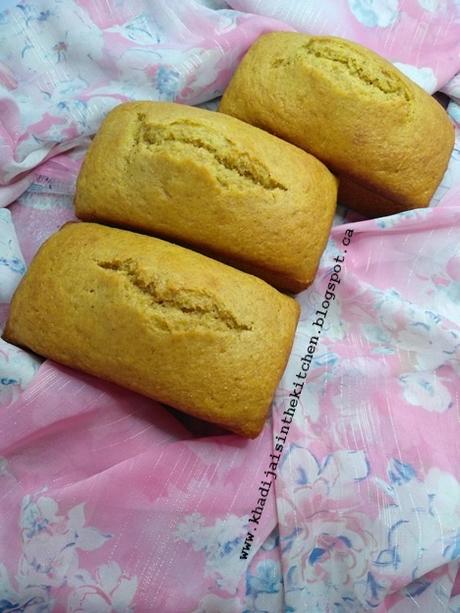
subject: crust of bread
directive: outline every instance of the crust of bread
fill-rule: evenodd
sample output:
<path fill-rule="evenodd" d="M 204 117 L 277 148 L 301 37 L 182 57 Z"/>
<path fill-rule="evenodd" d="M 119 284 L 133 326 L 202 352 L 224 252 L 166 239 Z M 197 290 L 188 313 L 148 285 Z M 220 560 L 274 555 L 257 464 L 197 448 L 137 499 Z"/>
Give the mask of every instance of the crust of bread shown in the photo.
<path fill-rule="evenodd" d="M 281 293 L 260 279 L 194 252 L 158 239 L 90 223 L 68 223 L 40 248 L 14 295 L 4 335 L 5 339 L 56 361 L 121 385 L 200 418 L 222 426 L 245 437 L 255 438 L 260 432 L 267 416 L 273 395 L 284 370 L 290 351 L 299 314 L 299 306 L 295 300 Z"/>
<path fill-rule="evenodd" d="M 284 290 L 299 291 L 312 282 L 331 227 L 337 199 L 337 180 L 323 164 L 302 150 L 246 123 L 222 114 L 174 103 L 134 102 L 117 106 L 105 119 L 89 150 L 78 178 L 75 204 L 77 216 L 86 221 L 97 221 L 140 231 L 187 245 L 257 274 Z"/>
<path fill-rule="evenodd" d="M 245 55 L 222 98 L 219 110 L 270 132 L 309 152 L 325 163 L 335 174 L 395 204 L 394 209 L 388 208 L 387 214 L 428 205 L 445 172 L 454 143 L 454 128 L 442 106 L 385 59 L 356 43 L 335 37 L 306 35 L 297 33 L 279 32 L 262 35 Z M 364 205 L 357 201 L 340 201 L 367 215 L 380 215 L 380 208 Z"/>

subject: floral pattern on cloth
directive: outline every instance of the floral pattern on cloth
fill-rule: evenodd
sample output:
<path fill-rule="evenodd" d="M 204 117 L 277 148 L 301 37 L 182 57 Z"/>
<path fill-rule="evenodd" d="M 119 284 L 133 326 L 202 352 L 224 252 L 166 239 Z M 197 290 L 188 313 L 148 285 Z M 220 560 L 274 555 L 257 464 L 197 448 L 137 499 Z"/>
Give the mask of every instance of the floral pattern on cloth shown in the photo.
<path fill-rule="evenodd" d="M 54 490 L 40 495 L 72 510 L 82 501 L 98 520 L 84 523 L 114 536 L 95 550 L 101 557 L 82 566 L 100 584 L 100 568 L 112 561 L 104 552 L 117 534 L 117 571 L 123 579 L 137 578 L 137 589 L 131 601 L 135 611 L 154 605 L 165 611 L 290 611 L 374 610 L 404 612 L 413 604 L 427 611 L 447 610 L 458 567 L 460 511 L 458 421 L 458 377 L 460 350 L 460 320 L 457 305 L 460 209 L 442 205 L 438 207 L 334 228 L 314 286 L 299 295 L 302 313 L 291 358 L 273 403 L 273 419 L 259 439 L 246 442 L 230 434 L 195 439 L 159 407 L 152 411 L 151 401 L 46 363 L 24 393 L 0 414 L 0 432 L 14 419 L 19 428 L 2 437 L 7 462 L 4 472 L 16 486 L 2 503 L 17 510 L 22 526 L 21 500 L 40 500 L 35 493 L 52 481 Z M 274 489 L 251 555 L 243 562 L 240 555 L 258 487 L 290 403 L 288 391 L 296 375 L 333 270 L 334 258 L 345 257 L 341 276 L 325 320 L 312 364 L 309 386 L 301 393 L 273 485 Z M 50 595 L 57 603 L 68 602 L 67 591 L 50 583 Z M 341 239 L 352 228 L 352 242 L 344 255 Z M 49 514 L 45 503 L 39 523 L 44 524 L 62 511 Z M 142 563 L 132 548 L 150 552 Z M 4 529 L 16 537 L 13 518 Z M 67 389 L 67 405 L 63 406 L 60 389 Z M 190 577 L 177 592 L 177 583 L 182 576 Z M 14 572 L 5 560 L 4 576 Z M 152 554 L 151 541 L 162 544 Z M 29 475 L 30 465 L 42 468 Z M 130 489 L 128 500 L 120 492 Z M 31 441 L 22 453 L 23 441 Z"/>
<path fill-rule="evenodd" d="M 162 611 L 174 613 L 278 613 L 375 611 L 396 613 L 460 611 L 460 473 L 459 469 L 460 273 L 460 143 L 458 136 L 449 167 L 429 209 L 343 225 L 352 215 L 338 215 L 314 285 L 297 296 L 302 312 L 290 361 L 273 401 L 272 415 L 258 440 L 246 441 L 183 417 L 150 400 L 53 364 L 0 340 L 0 611 Z M 241 55 L 262 32 L 287 29 L 344 36 L 379 51 L 430 93 L 441 88 L 449 98 L 448 114 L 459 127 L 460 5 L 454 0 L 351 0 L 339 3 L 261 0 L 181 0 L 177 2 L 58 2 L 5 2 L 0 9 L 0 39 L 4 53 L 0 66 L 0 205 L 11 205 L 0 211 L 0 324 L 5 323 L 11 294 L 41 243 L 62 224 L 75 219 L 72 204 L 76 177 L 91 136 L 108 110 L 126 99 L 161 99 L 202 105 L 213 110 Z M 271 454 L 279 454 L 262 514 L 246 558 L 242 554 Z M 344 257 L 321 329 L 315 327 L 338 257 Z M 308 385 L 298 385 L 308 364 Z M 352 229 L 350 242 L 345 248 L 342 237 Z"/>
<path fill-rule="evenodd" d="M 10 209 L 0 208 L 0 330 L 2 330 L 7 317 L 9 303 L 18 284 L 26 270 L 26 264 L 19 245 L 11 215 Z M 10 403 L 29 384 L 42 361 L 27 352 L 0 339 L 0 406 Z"/>
<path fill-rule="evenodd" d="M 14 587 L 3 564 L 0 564 L 0 604 L 2 611 L 47 611 L 53 608 L 52 590 L 58 587 L 69 592 L 66 611 L 112 611 L 123 613 L 131 611 L 131 602 L 137 587 L 137 577 L 124 577 L 118 564 L 112 561 L 97 568 L 94 575 L 80 567 L 79 552 L 96 550 L 111 538 L 111 534 L 105 534 L 95 528 L 85 526 L 84 502 L 69 510 L 66 516 L 60 515 L 57 503 L 47 495 L 38 496 L 35 500 L 28 494 L 21 503 L 20 524 L 23 545 Z"/>
<path fill-rule="evenodd" d="M 0 209 L 0 265 L 2 272 L 1 276 L 2 282 L 0 289 L 0 304 L 9 304 L 19 281 L 25 272 L 26 268 L 25 264 L 17 239 L 11 217 L 11 212 L 7 209 Z"/>
<path fill-rule="evenodd" d="M 332 34 L 358 41 L 385 56 L 431 93 L 448 85 L 459 71 L 460 31 L 460 6 L 456 0 L 352 0 L 330 3 L 314 0 L 306 4 L 298 0 L 282 3 L 272 0 L 231 0 L 227 3 L 201 0 L 179 0 L 172 6 L 168 0 L 123 2 L 111 0 L 104 5 L 83 1 L 59 2 L 55 0 L 21 1 L 6 0 L 0 13 L 0 44 L 5 50 L 0 67 L 0 206 L 13 202 L 30 184 L 31 179 L 26 173 L 48 158 L 78 146 L 88 136 L 94 134 L 106 113 L 118 103 L 131 99 L 174 100 L 189 104 L 199 104 L 221 95 L 237 63 L 253 41 L 264 32 L 295 29 L 315 34 Z"/>
<path fill-rule="evenodd" d="M 456 237 L 460 221 L 460 209 L 441 206 L 436 209 L 421 210 L 352 225 L 353 241 L 345 252 L 340 240 L 344 227 L 335 228 L 323 260 L 334 262 L 332 254 L 341 253 L 345 270 L 325 322 L 308 393 L 297 409 L 292 442 L 284 454 L 276 487 L 281 549 L 287 553 L 283 559 L 285 598 L 292 610 L 376 610 L 405 610 L 396 598 L 415 598 L 432 585 L 427 575 L 460 559 L 460 489 L 458 427 L 458 377 L 460 370 L 460 312 L 458 306 L 460 254 Z M 332 269 L 322 268 L 312 288 L 298 297 L 313 323 Z M 378 241 L 380 255 L 373 253 L 373 245 Z M 442 610 L 438 604 L 424 610 Z M 435 244 L 443 244 L 443 251 L 436 250 Z"/>

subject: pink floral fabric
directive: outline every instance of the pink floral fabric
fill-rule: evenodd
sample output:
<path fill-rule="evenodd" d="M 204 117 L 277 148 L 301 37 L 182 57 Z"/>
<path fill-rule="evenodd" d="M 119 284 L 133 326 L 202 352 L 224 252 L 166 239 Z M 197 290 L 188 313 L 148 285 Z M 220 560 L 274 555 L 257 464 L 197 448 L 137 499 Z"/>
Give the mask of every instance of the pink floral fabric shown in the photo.
<path fill-rule="evenodd" d="M 198 422 L 133 393 L 57 365 L 0 340 L 0 611 L 85 611 L 157 611 L 190 613 L 392 611 L 460 612 L 460 459 L 458 414 L 460 409 L 460 142 L 458 138 L 448 168 L 430 208 L 379 219 L 356 221 L 354 214 L 338 215 L 314 285 L 297 296 L 302 312 L 292 353 L 262 435 L 250 442 Z M 345 36 L 379 51 L 431 93 L 443 89 L 451 120 L 459 126 L 460 6 L 455 0 L 344 0 L 339 2 L 183 0 L 176 2 L 60 2 L 5 2 L 0 9 L 0 170 L 0 214 L 0 328 L 5 322 L 12 293 L 37 249 L 49 235 L 74 216 L 72 202 L 76 177 L 90 138 L 109 109 L 125 99 L 162 99 L 209 106 L 221 94 L 243 52 L 263 32 L 288 29 Z"/>

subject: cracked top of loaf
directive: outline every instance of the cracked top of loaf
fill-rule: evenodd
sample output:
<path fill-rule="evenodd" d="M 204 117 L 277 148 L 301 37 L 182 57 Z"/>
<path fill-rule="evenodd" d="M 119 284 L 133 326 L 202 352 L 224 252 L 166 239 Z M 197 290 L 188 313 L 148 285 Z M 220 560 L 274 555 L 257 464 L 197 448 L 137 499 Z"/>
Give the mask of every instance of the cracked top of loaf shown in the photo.
<path fill-rule="evenodd" d="M 119 105 L 105 119 L 86 157 L 78 180 L 75 202 L 77 215 L 84 220 L 107 222 L 136 229 L 186 244 L 257 275 L 283 289 L 299 291 L 311 283 L 327 240 L 336 205 L 337 181 L 322 163 L 300 149 L 248 124 L 222 114 L 174 103 L 135 102 Z"/>
<path fill-rule="evenodd" d="M 300 308 L 295 300 L 279 292 L 261 280 L 197 253 L 162 240 L 91 223 L 69 223 L 45 242 L 35 257 L 14 296 L 5 332 L 6 339 L 56 361 L 108 380 L 248 437 L 257 437 L 263 426 L 272 398 L 289 356 Z"/>
<path fill-rule="evenodd" d="M 363 46 L 344 39 L 327 36 L 312 36 L 288 31 L 262 35 L 243 58 L 222 98 L 219 110 L 270 132 L 311 153 L 321 160 L 341 179 L 345 177 L 349 196 L 351 182 L 360 187 L 360 196 L 353 199 L 354 208 L 367 215 L 375 216 L 412 208 L 427 206 L 446 169 L 454 141 L 454 128 L 441 105 L 386 60 Z M 370 202 L 368 191 L 379 196 Z M 346 193 L 339 190 L 339 203 Z"/>

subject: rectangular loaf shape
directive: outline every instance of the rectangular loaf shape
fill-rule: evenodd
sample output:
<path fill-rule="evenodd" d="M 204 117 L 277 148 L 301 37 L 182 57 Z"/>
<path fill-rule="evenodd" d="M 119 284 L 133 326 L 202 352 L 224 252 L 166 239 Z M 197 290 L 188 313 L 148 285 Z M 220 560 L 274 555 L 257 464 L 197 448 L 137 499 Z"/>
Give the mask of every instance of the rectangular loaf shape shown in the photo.
<path fill-rule="evenodd" d="M 100 128 L 87 154 L 78 179 L 75 200 L 76 215 L 85 221 L 99 221 L 134 229 L 185 244 L 263 278 L 282 290 L 301 291 L 312 282 L 328 237 L 336 205 L 337 181 L 322 163 L 300 149 L 248 124 L 221 114 L 180 104 L 153 102 L 133 102 L 120 105 L 110 112 Z"/>
<path fill-rule="evenodd" d="M 262 280 L 196 253 L 165 241 L 91 223 L 69 223 L 55 234 L 42 246 L 14 295 L 4 337 L 8 340 L 56 361 L 119 384 L 200 418 L 220 425 L 245 437 L 256 437 L 261 431 L 274 393 L 288 359 L 299 314 L 299 307 L 295 300 L 280 293 Z"/>
<path fill-rule="evenodd" d="M 371 217 L 396 213 L 404 210 L 427 206 L 445 172 L 454 143 L 454 128 L 442 106 L 388 61 L 363 46 L 337 37 L 309 35 L 291 32 L 275 32 L 261 36 L 243 58 L 222 98 L 219 110 L 285 139 L 322 160 L 340 179 L 339 201 Z"/>

